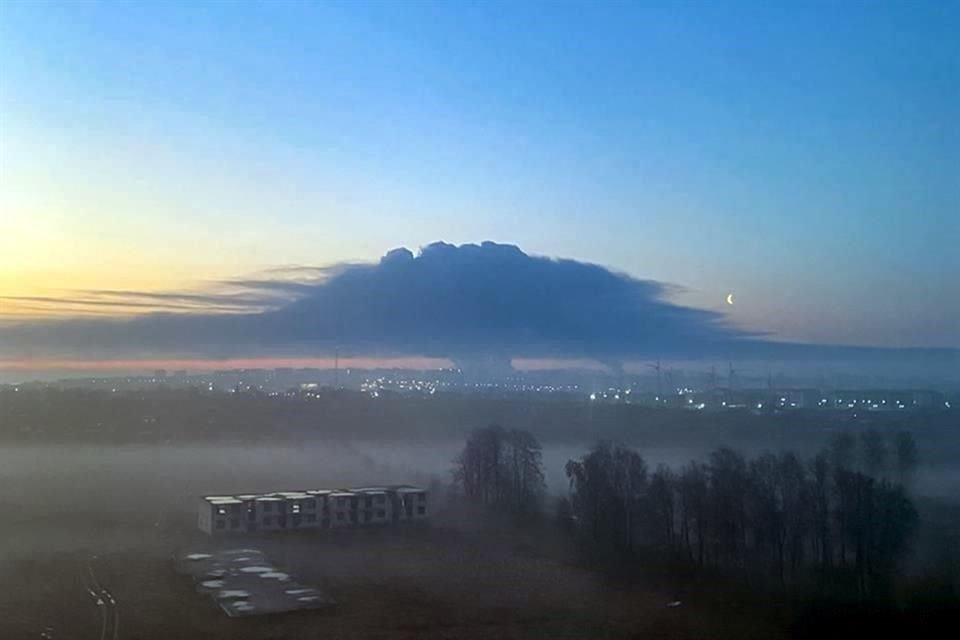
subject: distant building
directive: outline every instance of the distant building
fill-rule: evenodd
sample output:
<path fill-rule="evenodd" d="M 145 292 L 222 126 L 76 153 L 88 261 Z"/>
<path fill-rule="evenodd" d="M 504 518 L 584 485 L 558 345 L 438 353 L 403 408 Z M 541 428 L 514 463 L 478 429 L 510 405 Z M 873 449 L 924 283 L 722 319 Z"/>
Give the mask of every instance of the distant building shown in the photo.
<path fill-rule="evenodd" d="M 944 395 L 934 391 L 867 389 L 856 389 L 825 391 L 814 388 L 788 388 L 730 389 L 717 387 L 707 391 L 691 392 L 683 395 L 683 406 L 688 409 L 709 410 L 746 408 L 759 413 L 774 413 L 793 410 L 858 410 L 874 412 L 922 410 L 942 410 L 950 408 L 950 403 Z"/>
<path fill-rule="evenodd" d="M 857 409 L 873 411 L 895 411 L 925 409 L 941 409 L 946 408 L 943 395 L 933 391 L 860 389 L 862 390 L 838 390 L 828 395 L 829 403 L 833 408 L 842 409 Z"/>
<path fill-rule="evenodd" d="M 826 402 L 820 390 L 812 388 L 797 388 L 795 389 L 786 389 L 772 390 L 769 392 L 772 396 L 769 401 L 775 407 L 781 409 L 812 409 L 825 408 Z"/>
<path fill-rule="evenodd" d="M 306 529 L 322 529 L 364 525 L 372 525 L 425 518 L 428 514 L 427 490 L 406 485 L 383 487 L 369 487 L 344 490 L 311 490 L 223 496 L 207 496 L 201 499 L 199 507 L 198 525 L 201 530 L 211 535 Z"/>

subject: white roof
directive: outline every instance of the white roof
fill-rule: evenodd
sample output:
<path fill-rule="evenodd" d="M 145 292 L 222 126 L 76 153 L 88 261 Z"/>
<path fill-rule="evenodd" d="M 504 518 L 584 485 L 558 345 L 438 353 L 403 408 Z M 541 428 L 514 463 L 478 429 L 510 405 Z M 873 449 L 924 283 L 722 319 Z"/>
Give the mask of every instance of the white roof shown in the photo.
<path fill-rule="evenodd" d="M 359 495 L 380 495 L 390 492 L 395 492 L 400 494 L 425 493 L 425 489 L 407 485 L 385 487 L 381 486 L 364 487 L 349 489 L 313 489 L 302 491 L 286 491 L 255 494 L 251 493 L 241 494 L 234 496 L 207 496 L 203 498 L 211 504 L 222 505 L 240 504 L 246 501 L 275 501 L 308 499 L 314 496 L 351 497 Z"/>

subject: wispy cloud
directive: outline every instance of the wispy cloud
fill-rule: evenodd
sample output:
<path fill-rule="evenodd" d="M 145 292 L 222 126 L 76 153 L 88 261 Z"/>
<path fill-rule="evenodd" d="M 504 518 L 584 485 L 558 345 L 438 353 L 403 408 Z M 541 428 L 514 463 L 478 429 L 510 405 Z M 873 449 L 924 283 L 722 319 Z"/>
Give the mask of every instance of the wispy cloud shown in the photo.
<path fill-rule="evenodd" d="M 278 279 L 279 272 L 272 270 L 253 278 L 224 280 L 210 283 L 198 290 L 186 291 L 149 291 L 106 289 L 91 289 L 67 291 L 60 295 L 33 296 L 29 295 L 14 295 L 0 296 L 0 319 L 13 320 L 27 316 L 36 319 L 61 320 L 79 317 L 94 316 L 106 317 L 163 313 L 219 314 L 224 313 L 251 313 L 279 307 L 309 292 L 318 280 L 315 269 L 308 272 L 304 267 L 285 274 L 288 278 L 298 274 L 305 280 Z"/>

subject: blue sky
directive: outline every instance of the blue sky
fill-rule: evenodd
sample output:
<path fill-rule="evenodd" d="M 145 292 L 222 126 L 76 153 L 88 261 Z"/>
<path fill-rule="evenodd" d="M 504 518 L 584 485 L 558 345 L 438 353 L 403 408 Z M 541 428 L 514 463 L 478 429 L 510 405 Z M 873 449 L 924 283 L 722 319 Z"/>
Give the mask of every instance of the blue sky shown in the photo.
<path fill-rule="evenodd" d="M 787 339 L 827 343 L 909 346 L 960 346 L 960 38 L 960 4 L 956 3 L 667 3 L 560 3 L 6 2 L 0 8 L 0 198 L 0 295 L 16 296 L 74 288 L 181 288 L 273 266 L 376 259 L 392 247 L 491 240 L 518 244 L 525 252 L 600 263 L 633 276 L 683 285 L 676 301 L 724 312 L 733 324 Z M 739 302 L 731 308 L 722 301 L 731 290 Z"/>

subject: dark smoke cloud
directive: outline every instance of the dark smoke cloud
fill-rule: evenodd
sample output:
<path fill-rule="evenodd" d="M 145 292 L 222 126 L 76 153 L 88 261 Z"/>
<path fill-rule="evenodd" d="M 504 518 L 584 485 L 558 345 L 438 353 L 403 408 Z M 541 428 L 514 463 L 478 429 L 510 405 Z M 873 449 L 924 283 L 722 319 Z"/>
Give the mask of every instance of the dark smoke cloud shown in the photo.
<path fill-rule="evenodd" d="M 417 255 L 404 248 L 389 251 L 377 264 L 345 264 L 323 269 L 298 268 L 303 280 L 261 278 L 231 282 L 259 293 L 255 301 L 283 299 L 270 309 L 236 313 L 160 313 L 127 319 L 102 318 L 36 321 L 0 330 L 0 348 L 6 356 L 81 355 L 100 357 L 145 355 L 221 357 L 268 355 L 326 355 L 338 348 L 353 355 L 378 356 L 411 355 L 447 357 L 452 359 L 530 357 L 592 358 L 611 363 L 639 357 L 689 358 L 694 357 L 823 357 L 840 353 L 864 355 L 881 350 L 793 345 L 772 342 L 728 326 L 719 314 L 667 302 L 668 284 L 636 279 L 593 264 L 531 256 L 514 246 L 486 242 L 480 245 L 430 244 Z M 164 294 L 171 302 L 202 301 L 179 294 Z M 210 301 L 224 301 L 211 294 Z"/>

